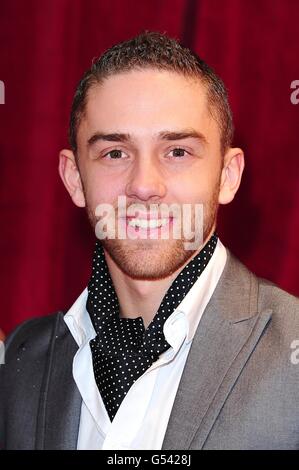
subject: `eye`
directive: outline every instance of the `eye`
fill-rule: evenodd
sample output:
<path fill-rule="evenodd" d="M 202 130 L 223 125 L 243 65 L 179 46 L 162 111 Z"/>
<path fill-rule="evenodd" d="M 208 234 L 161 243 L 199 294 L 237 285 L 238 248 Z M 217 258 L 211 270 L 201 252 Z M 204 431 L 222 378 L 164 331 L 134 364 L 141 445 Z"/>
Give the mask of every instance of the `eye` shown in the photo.
<path fill-rule="evenodd" d="M 107 157 L 109 159 L 121 159 L 123 154 L 124 155 L 125 155 L 123 151 L 118 149 L 114 149 L 104 155 L 104 157 Z"/>
<path fill-rule="evenodd" d="M 173 148 L 169 153 L 169 154 L 173 153 L 172 157 L 179 158 L 186 157 L 186 154 L 190 154 L 185 149 L 181 148 Z"/>

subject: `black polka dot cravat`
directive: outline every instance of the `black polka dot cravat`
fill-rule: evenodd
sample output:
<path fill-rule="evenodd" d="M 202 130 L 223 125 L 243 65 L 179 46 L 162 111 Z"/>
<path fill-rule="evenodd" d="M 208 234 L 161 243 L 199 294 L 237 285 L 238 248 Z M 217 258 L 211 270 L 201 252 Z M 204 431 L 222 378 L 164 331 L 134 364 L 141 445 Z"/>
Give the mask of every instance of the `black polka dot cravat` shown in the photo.
<path fill-rule="evenodd" d="M 119 313 L 120 309 L 118 300 L 106 262 L 103 249 L 99 241 L 97 240 L 93 258 L 92 275 L 88 285 L 87 309 L 96 332 L 95 338 L 90 341 L 95 379 L 109 416 L 112 421 L 122 401 L 132 385 L 158 358 L 161 353 L 167 350 L 170 346 L 164 337 L 163 326 L 166 320 L 175 310 L 196 281 L 207 265 L 215 249 L 218 237 L 215 232 L 202 249 L 184 268 L 175 279 L 166 293 L 154 318 L 146 330 L 141 317 L 130 319 L 120 318 Z"/>

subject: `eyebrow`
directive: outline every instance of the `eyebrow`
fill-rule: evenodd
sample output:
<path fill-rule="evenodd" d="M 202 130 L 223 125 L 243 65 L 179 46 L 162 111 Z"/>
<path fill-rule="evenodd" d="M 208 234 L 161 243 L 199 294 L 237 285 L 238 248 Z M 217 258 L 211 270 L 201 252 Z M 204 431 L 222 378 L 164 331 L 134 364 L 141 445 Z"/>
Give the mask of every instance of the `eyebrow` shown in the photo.
<path fill-rule="evenodd" d="M 162 131 L 156 134 L 155 133 L 155 137 L 161 140 L 169 141 L 184 140 L 182 139 L 192 138 L 197 140 L 205 144 L 207 143 L 205 136 L 201 133 L 193 129 L 184 129 L 186 130 L 174 131 Z M 118 142 L 131 143 L 133 140 L 131 135 L 126 133 L 106 133 L 96 132 L 88 139 L 87 143 L 90 148 L 92 146 L 99 141 L 114 142 Z"/>

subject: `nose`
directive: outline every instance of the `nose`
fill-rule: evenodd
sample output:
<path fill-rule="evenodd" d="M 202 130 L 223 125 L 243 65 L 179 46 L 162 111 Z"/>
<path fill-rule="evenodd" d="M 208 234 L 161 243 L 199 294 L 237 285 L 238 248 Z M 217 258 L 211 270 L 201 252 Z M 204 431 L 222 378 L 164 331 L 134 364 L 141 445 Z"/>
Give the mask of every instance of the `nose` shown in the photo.
<path fill-rule="evenodd" d="M 126 196 L 132 198 L 144 201 L 152 200 L 158 200 L 164 197 L 166 193 L 166 182 L 156 162 L 152 162 L 150 158 L 139 159 L 136 163 L 130 175 L 126 188 Z"/>

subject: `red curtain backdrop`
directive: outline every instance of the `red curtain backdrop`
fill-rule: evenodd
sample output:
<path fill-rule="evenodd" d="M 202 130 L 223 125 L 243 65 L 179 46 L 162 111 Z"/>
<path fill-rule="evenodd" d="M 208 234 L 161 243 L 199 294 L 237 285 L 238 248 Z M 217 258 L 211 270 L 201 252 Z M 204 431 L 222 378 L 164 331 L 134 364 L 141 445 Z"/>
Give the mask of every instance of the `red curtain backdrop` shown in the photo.
<path fill-rule="evenodd" d="M 235 144 L 242 147 L 246 154 L 246 168 L 242 185 L 234 202 L 220 210 L 219 233 L 226 246 L 257 274 L 271 280 L 292 293 L 299 295 L 299 240 L 298 134 L 299 106 L 291 104 L 291 82 L 299 78 L 299 37 L 298 28 L 299 4 L 297 0 L 126 0 L 2 0 L 0 4 L 0 79 L 5 83 L 5 105 L 0 104 L 1 210 L 1 306 L 0 327 L 7 333 L 23 320 L 69 307 L 87 284 L 94 240 L 83 209 L 75 208 L 63 187 L 57 172 L 59 150 L 67 145 L 67 130 L 70 105 L 75 86 L 85 69 L 89 67 L 93 58 L 115 43 L 129 38 L 145 29 L 165 32 L 192 48 L 216 69 L 228 87 L 236 126 Z"/>

